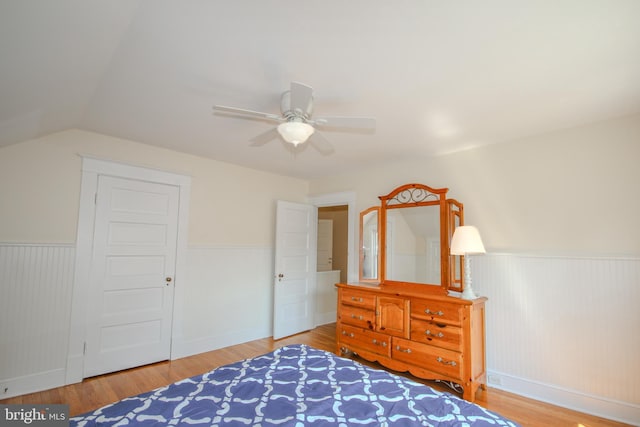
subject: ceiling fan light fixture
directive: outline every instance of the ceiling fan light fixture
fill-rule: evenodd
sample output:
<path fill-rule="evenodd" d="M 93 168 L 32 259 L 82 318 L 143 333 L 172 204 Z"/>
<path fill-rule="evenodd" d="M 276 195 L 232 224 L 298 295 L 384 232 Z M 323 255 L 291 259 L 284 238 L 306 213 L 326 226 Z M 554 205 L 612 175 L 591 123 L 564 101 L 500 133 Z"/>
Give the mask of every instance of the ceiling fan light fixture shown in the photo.
<path fill-rule="evenodd" d="M 292 144 L 296 146 L 301 143 L 304 143 L 314 132 L 314 127 L 304 122 L 291 121 L 280 124 L 277 128 L 279 133 L 285 141 Z"/>

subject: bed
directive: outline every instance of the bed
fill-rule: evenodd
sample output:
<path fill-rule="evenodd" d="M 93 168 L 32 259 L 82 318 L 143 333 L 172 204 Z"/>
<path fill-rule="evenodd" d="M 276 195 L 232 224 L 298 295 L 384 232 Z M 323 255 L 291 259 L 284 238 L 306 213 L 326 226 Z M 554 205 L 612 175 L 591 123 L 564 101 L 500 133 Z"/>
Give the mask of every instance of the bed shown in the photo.
<path fill-rule="evenodd" d="M 437 391 L 427 386 L 388 372 L 371 368 L 349 359 L 305 345 L 289 345 L 260 356 L 220 367 L 201 375 L 192 377 L 155 390 L 122 400 L 85 414 L 70 418 L 70 425 L 80 427 L 105 426 L 414 426 L 517 426 L 516 424 L 490 411 L 445 392 Z"/>

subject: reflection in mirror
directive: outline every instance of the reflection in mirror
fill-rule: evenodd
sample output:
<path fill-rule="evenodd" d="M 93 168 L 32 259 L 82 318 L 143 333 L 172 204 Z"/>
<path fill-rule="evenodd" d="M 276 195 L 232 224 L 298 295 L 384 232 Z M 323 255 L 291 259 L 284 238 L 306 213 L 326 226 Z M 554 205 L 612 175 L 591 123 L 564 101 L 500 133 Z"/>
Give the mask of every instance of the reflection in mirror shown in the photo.
<path fill-rule="evenodd" d="M 450 284 L 449 289 L 454 291 L 461 292 L 464 290 L 463 279 L 463 257 L 459 255 L 450 255 Z M 455 200 L 449 199 L 447 201 L 449 209 L 449 231 L 448 229 L 449 246 L 450 248 L 450 242 L 456 227 L 464 225 L 463 205 Z"/>
<path fill-rule="evenodd" d="M 371 281 L 377 282 L 379 278 L 378 276 L 379 250 L 379 238 L 378 234 L 379 226 L 379 207 L 372 207 L 360 213 L 360 281 L 366 282 Z"/>
<path fill-rule="evenodd" d="M 421 283 L 437 285 L 441 284 L 440 210 L 439 205 L 431 205 L 387 210 L 386 217 L 386 280 Z"/>

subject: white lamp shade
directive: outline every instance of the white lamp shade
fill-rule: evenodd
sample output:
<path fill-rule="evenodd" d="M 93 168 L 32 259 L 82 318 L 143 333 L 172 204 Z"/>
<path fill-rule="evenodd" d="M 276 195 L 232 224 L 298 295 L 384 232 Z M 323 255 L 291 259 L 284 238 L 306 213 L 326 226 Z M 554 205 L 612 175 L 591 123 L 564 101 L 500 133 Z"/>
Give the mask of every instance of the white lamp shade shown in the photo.
<path fill-rule="evenodd" d="M 460 226 L 455 229 L 451 242 L 450 253 L 453 255 L 461 255 L 479 253 L 484 253 L 486 252 L 479 233 L 476 227 L 472 226 Z"/>
<path fill-rule="evenodd" d="M 290 122 L 286 122 L 281 124 L 276 128 L 285 141 L 293 144 L 297 146 L 299 143 L 303 143 L 313 134 L 315 129 L 310 125 L 306 123 L 302 122 L 297 122 L 294 121 Z"/>

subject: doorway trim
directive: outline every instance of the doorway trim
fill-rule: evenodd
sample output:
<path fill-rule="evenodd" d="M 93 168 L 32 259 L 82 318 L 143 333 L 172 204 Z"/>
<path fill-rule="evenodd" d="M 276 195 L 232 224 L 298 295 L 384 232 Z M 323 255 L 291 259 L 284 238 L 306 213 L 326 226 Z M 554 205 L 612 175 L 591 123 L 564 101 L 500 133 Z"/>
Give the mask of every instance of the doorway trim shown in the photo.
<path fill-rule="evenodd" d="M 354 256 L 356 248 L 356 237 L 355 239 L 357 217 L 356 212 L 356 193 L 351 191 L 343 192 L 331 193 L 308 197 L 308 202 L 317 207 L 315 208 L 348 205 L 347 255 L 348 259 L 347 266 L 347 280 L 350 282 L 358 282 L 358 269 L 357 262 L 358 258 Z"/>
<path fill-rule="evenodd" d="M 175 352 L 176 337 L 181 334 L 182 328 L 183 298 L 184 278 L 186 274 L 186 259 L 188 236 L 188 224 L 191 177 L 175 173 L 86 156 L 82 156 L 82 171 L 74 273 L 71 309 L 71 315 L 65 384 L 70 384 L 82 381 L 84 374 L 84 345 L 86 337 L 85 321 L 87 315 L 86 311 L 92 254 L 94 221 L 96 208 L 95 201 L 99 174 L 123 178 L 179 186 L 178 228 L 177 232 L 176 265 L 174 284 L 174 297 L 171 354 Z"/>

